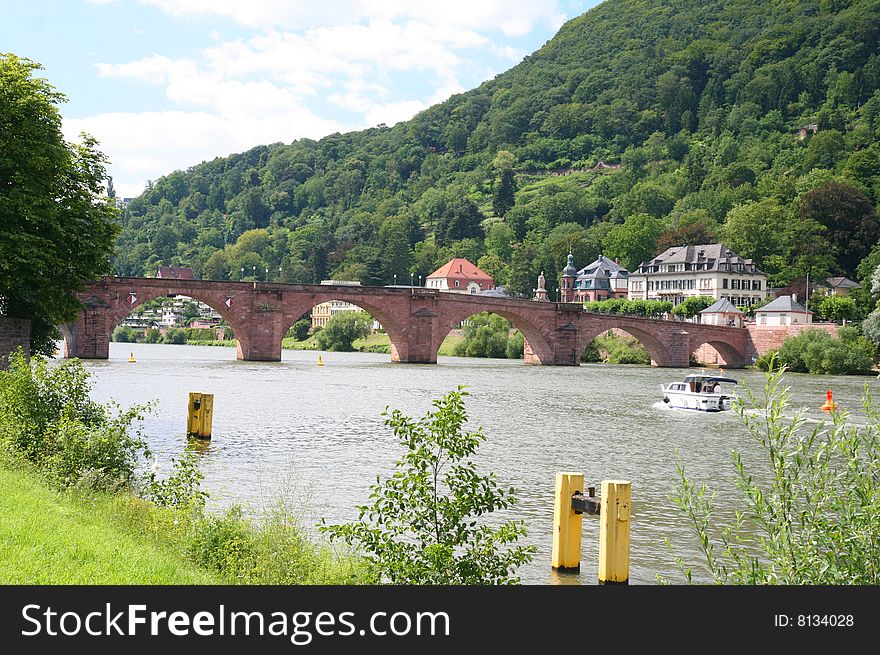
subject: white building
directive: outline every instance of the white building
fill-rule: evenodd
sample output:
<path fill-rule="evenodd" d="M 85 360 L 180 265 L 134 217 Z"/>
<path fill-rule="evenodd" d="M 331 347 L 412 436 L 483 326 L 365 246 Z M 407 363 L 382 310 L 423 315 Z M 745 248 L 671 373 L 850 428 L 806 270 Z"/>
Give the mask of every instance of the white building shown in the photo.
<path fill-rule="evenodd" d="M 715 303 L 700 312 L 700 324 L 719 325 L 733 327 L 742 327 L 743 323 L 744 313 L 735 306 L 728 299 L 720 299 Z"/>
<path fill-rule="evenodd" d="M 633 300 L 667 300 L 677 305 L 687 298 L 694 296 L 706 296 L 730 301 L 733 305 L 746 306 L 758 303 L 768 298 L 767 277 L 751 259 L 744 259 L 721 243 L 704 245 L 671 247 L 651 260 L 640 264 L 638 268 L 630 273 L 628 299 Z"/>
<path fill-rule="evenodd" d="M 784 326 L 796 324 L 812 323 L 812 313 L 797 301 L 793 294 L 780 296 L 771 302 L 755 311 L 757 326 Z"/>

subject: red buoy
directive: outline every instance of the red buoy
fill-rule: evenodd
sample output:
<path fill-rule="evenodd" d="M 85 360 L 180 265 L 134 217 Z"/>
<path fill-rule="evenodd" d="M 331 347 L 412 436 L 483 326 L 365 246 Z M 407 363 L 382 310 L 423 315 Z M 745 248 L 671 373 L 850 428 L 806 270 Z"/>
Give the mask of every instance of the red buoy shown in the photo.
<path fill-rule="evenodd" d="M 826 400 L 824 404 L 820 408 L 822 411 L 830 413 L 837 409 L 837 404 L 833 400 L 832 390 L 827 390 L 826 395 Z"/>

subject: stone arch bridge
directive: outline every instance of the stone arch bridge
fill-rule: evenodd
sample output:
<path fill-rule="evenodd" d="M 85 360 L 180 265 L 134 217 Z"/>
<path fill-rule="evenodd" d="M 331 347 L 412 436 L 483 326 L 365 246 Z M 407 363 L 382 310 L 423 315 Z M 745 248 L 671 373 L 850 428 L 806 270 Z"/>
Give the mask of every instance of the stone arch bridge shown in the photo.
<path fill-rule="evenodd" d="M 290 327 L 317 304 L 332 300 L 342 300 L 362 307 L 383 325 L 391 341 L 392 362 L 436 363 L 439 347 L 449 332 L 474 313 L 489 311 L 507 318 L 525 336 L 525 361 L 535 365 L 578 366 L 582 352 L 595 337 L 611 329 L 622 330 L 639 340 L 649 351 L 654 367 L 688 367 L 691 353 L 707 343 L 721 355 L 719 361 L 729 367 L 742 367 L 755 353 L 747 329 L 673 321 L 588 313 L 578 303 L 557 303 L 453 293 L 418 287 L 373 287 L 119 277 L 106 277 L 83 285 L 77 295 L 84 307 L 77 321 L 60 327 L 65 340 L 65 356 L 87 359 L 108 359 L 111 332 L 136 307 L 161 296 L 188 296 L 213 308 L 226 320 L 238 341 L 238 359 L 253 361 L 281 361 L 282 339 Z"/>

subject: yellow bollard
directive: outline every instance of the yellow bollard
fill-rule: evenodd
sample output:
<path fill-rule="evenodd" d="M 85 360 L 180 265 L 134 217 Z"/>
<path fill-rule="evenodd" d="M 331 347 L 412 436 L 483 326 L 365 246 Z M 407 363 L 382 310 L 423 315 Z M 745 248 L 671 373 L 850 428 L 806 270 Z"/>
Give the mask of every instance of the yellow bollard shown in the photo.
<path fill-rule="evenodd" d="M 205 439 L 210 439 L 212 435 L 213 394 L 202 393 L 198 392 L 189 392 L 187 436 Z"/>
<path fill-rule="evenodd" d="M 582 515 L 574 512 L 571 507 L 571 498 L 574 493 L 584 491 L 584 477 L 583 473 L 563 472 L 557 472 L 556 476 L 554 510 L 554 524 L 551 565 L 553 569 L 564 571 L 578 571 L 580 567 L 581 536 L 582 528 Z"/>
<path fill-rule="evenodd" d="M 131 352 L 129 357 L 128 362 L 133 363 L 137 362 L 136 361 L 135 356 L 134 358 L 133 352 Z"/>
<path fill-rule="evenodd" d="M 601 482 L 601 501 L 599 547 L 599 561 L 598 576 L 600 584 L 628 584 L 629 574 L 631 485 L 630 481 L 611 480 Z"/>

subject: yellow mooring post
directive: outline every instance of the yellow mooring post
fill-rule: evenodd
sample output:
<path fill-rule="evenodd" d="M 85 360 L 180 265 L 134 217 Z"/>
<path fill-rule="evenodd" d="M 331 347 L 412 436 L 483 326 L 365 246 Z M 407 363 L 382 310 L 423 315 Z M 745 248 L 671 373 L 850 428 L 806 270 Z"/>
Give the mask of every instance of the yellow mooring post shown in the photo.
<path fill-rule="evenodd" d="M 212 435 L 213 394 L 202 393 L 198 392 L 189 392 L 187 436 L 205 439 L 210 439 Z"/>
<path fill-rule="evenodd" d="M 553 536 L 552 549 L 552 568 L 561 571 L 578 571 L 580 567 L 581 536 L 582 528 L 582 515 L 574 512 L 571 506 L 572 495 L 584 489 L 584 477 L 583 473 L 563 472 L 557 472 L 555 487 Z"/>
<path fill-rule="evenodd" d="M 601 498 L 598 579 L 600 584 L 628 584 L 629 574 L 631 481 L 610 480 L 601 482 Z"/>

